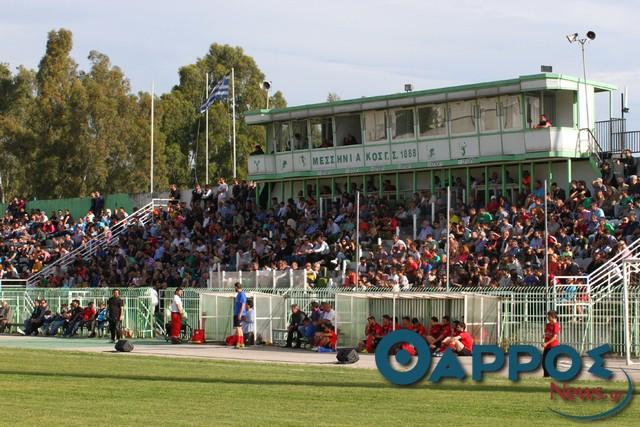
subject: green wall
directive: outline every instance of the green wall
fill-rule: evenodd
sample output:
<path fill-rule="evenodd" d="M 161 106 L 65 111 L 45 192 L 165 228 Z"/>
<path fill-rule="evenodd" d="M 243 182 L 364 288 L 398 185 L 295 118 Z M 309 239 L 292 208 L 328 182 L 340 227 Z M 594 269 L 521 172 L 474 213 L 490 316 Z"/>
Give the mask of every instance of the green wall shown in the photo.
<path fill-rule="evenodd" d="M 44 210 L 49 216 L 52 211 L 68 209 L 70 210 L 74 218 L 82 217 L 87 213 L 91 205 L 91 198 L 85 198 L 56 199 L 48 200 L 41 200 L 27 201 L 27 213 L 34 209 Z M 105 196 L 105 208 L 110 208 L 113 212 L 116 208 L 123 207 L 129 213 L 133 211 L 134 203 L 128 194 L 120 193 Z M 0 214 L 4 214 L 8 204 L 0 204 Z"/>

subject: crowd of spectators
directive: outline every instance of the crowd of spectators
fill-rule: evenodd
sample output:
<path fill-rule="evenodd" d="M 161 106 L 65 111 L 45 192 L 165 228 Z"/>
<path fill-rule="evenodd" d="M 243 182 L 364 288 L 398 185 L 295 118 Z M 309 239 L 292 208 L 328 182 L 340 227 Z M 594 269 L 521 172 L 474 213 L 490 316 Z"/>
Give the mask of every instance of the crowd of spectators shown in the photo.
<path fill-rule="evenodd" d="M 91 195 L 91 206 L 85 217 L 75 218 L 68 209 L 53 211 L 49 214 L 42 210 L 27 211 L 26 202 L 22 199 L 14 198 L 9 204 L 4 214 L 0 219 L 0 279 L 25 279 L 41 270 L 46 266 L 103 232 L 108 232 L 111 225 L 129 216 L 122 207 L 115 210 L 105 209 L 104 198 L 98 191 Z M 89 282 L 90 272 L 82 270 L 76 271 L 71 270 L 59 277 L 55 277 L 53 286 L 65 285 L 69 287 Z"/>
<path fill-rule="evenodd" d="M 452 200 L 447 231 L 446 182 L 436 182 L 435 192 L 424 190 L 398 200 L 392 184 L 385 181 L 382 193 L 370 181 L 360 200 L 359 241 L 362 256 L 356 261 L 355 192 L 364 190 L 353 183 L 350 188 L 335 188 L 334 198 L 321 196 L 317 201 L 315 187 L 309 186 L 295 197 L 284 200 L 273 197 L 266 209 L 254 182 L 217 180 L 215 185 L 196 186 L 185 201 L 176 187 L 171 185 L 169 206 L 155 210 L 151 222 L 132 222 L 114 244 L 100 249 L 89 259 L 78 258 L 66 267 L 56 267 L 40 278 L 40 287 L 207 287 L 210 271 L 302 270 L 308 287 L 326 286 L 331 275 L 334 285 L 355 288 L 415 289 L 446 286 L 448 263 L 450 287 L 544 286 L 545 282 L 545 251 L 548 245 L 548 276 L 578 276 L 592 272 L 640 236 L 640 181 L 637 176 L 637 159 L 625 152 L 621 159 L 602 162 L 602 177 L 591 181 L 573 180 L 567 188 L 553 182 L 545 196 L 543 183 L 524 171 L 520 191 L 501 192 L 500 178 L 496 173 L 489 178 L 493 188 L 488 198 L 479 184 L 485 180 L 472 177 L 468 190 L 459 178 L 452 182 Z M 104 208 L 104 198 L 94 195 L 91 210 L 84 218 L 73 218 L 68 211 L 26 213 L 24 201 L 14 200 L 0 222 L 0 278 L 26 277 L 119 221 L 128 217 L 122 208 L 114 212 Z M 545 243 L 545 200 L 548 213 L 548 237 Z M 416 239 L 412 238 L 414 215 L 417 219 Z M 507 175 L 508 184 L 517 183 Z M 447 264 L 447 238 L 450 258 Z M 463 188 L 467 199 L 463 204 Z"/>

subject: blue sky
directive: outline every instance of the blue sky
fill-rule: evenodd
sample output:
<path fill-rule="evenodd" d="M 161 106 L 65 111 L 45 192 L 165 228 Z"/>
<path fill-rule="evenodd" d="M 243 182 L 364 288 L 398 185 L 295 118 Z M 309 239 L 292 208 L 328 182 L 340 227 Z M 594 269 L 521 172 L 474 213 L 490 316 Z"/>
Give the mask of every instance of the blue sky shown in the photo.
<path fill-rule="evenodd" d="M 594 30 L 598 38 L 587 47 L 587 78 L 630 87 L 630 128 L 640 129 L 640 25 L 640 4 L 633 1 L 617 1 L 614 6 L 600 1 L 474 1 L 437 2 L 412 0 L 324 1 L 206 1 L 184 0 L 180 2 L 141 0 L 92 2 L 69 0 L 4 0 L 0 20 L 0 61 L 15 66 L 23 64 L 34 68 L 43 55 L 47 31 L 64 26 L 74 32 L 74 57 L 82 68 L 87 68 L 86 56 L 92 48 L 105 53 L 128 75 L 135 90 L 148 90 L 154 80 L 159 91 L 167 91 L 177 82 L 177 69 L 205 54 L 212 42 L 242 46 L 257 62 L 277 90 L 283 91 L 290 105 L 322 101 L 329 91 L 338 93 L 343 99 L 402 91 L 404 83 L 413 83 L 415 90 L 512 77 L 538 72 L 540 64 L 552 64 L 555 72 L 574 75 L 581 74 L 579 46 L 567 43 L 564 34 Z M 620 97 L 616 93 L 616 116 Z"/>

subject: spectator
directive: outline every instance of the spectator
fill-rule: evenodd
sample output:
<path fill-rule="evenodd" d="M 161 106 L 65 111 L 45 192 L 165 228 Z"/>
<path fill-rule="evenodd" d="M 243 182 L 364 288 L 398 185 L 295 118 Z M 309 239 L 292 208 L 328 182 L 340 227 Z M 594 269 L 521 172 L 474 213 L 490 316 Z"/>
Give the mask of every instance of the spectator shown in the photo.
<path fill-rule="evenodd" d="M 297 304 L 293 304 L 291 307 L 291 312 L 290 321 L 288 326 L 287 341 L 285 347 L 291 348 L 295 335 L 296 348 L 300 348 L 301 344 L 301 336 L 300 327 L 303 326 L 304 319 L 306 318 L 306 314 L 300 310 Z"/>
<path fill-rule="evenodd" d="M 5 300 L 0 307 L 0 333 L 3 333 L 8 326 L 12 323 L 13 317 L 13 312 L 11 308 Z"/>

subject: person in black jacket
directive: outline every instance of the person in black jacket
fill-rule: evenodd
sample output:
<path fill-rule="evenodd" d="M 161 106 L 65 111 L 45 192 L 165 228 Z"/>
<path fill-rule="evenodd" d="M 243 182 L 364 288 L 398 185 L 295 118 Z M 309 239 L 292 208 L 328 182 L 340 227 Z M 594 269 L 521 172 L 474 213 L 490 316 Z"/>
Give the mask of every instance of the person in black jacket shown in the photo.
<path fill-rule="evenodd" d="M 34 308 L 31 315 L 29 319 L 25 320 L 24 325 L 24 334 L 28 336 L 38 332 L 38 330 L 43 323 L 45 313 L 48 309 L 48 305 L 46 300 L 39 301 L 37 299 L 34 303 Z"/>
<path fill-rule="evenodd" d="M 623 152 L 621 161 L 623 165 L 624 177 L 626 180 L 632 175 L 636 175 L 638 167 L 637 164 L 637 159 L 633 157 L 633 156 L 630 150 L 627 149 Z"/>
<path fill-rule="evenodd" d="M 70 318 L 66 326 L 64 336 L 68 338 L 72 336 L 75 332 L 77 328 L 76 329 L 76 325 L 83 321 L 83 310 L 80 305 L 80 301 L 76 299 L 72 301 L 70 312 Z"/>
<path fill-rule="evenodd" d="M 111 342 L 115 342 L 116 338 L 119 340 L 122 336 L 121 327 L 121 323 L 124 317 L 123 302 L 119 295 L 119 289 L 114 289 L 112 296 L 107 302 L 108 318 L 109 327 L 111 335 Z"/>
<path fill-rule="evenodd" d="M 300 348 L 301 344 L 301 334 L 298 328 L 303 325 L 303 322 L 306 317 L 306 314 L 300 310 L 297 304 L 293 304 L 291 307 L 291 312 L 290 323 L 288 327 L 288 330 L 286 347 L 292 347 L 292 343 L 295 333 L 296 344 L 296 348 Z"/>

